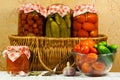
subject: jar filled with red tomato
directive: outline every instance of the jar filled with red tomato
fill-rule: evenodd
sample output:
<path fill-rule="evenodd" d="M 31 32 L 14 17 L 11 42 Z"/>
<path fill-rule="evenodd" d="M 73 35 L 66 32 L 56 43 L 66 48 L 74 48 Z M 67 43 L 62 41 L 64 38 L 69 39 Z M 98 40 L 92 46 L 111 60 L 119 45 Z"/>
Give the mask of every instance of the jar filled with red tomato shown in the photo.
<path fill-rule="evenodd" d="M 96 9 L 95 10 L 94 5 L 88 4 L 83 4 L 85 5 L 76 6 L 73 13 L 73 21 L 72 36 L 75 37 L 98 37 L 98 17 Z"/>
<path fill-rule="evenodd" d="M 21 36 L 43 36 L 44 34 L 44 29 L 45 17 L 47 16 L 47 12 L 46 8 L 42 7 L 41 5 L 35 4 L 23 4 L 19 9 L 19 15 L 18 19 L 19 17 L 18 24 L 18 35 Z"/>
<path fill-rule="evenodd" d="M 8 46 L 7 49 L 3 52 L 4 53 L 2 54 L 7 56 L 6 61 L 7 63 L 6 70 L 9 74 L 16 75 L 18 74 L 21 75 L 21 72 L 25 74 L 27 74 L 29 71 L 29 64 L 30 52 L 28 47 L 26 46 Z"/>

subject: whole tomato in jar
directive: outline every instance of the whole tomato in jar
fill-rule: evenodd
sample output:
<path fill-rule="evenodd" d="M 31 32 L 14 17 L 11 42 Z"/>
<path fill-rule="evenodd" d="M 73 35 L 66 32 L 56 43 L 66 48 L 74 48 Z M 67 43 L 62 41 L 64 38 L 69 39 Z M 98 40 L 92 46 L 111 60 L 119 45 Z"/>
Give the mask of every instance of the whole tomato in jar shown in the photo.
<path fill-rule="evenodd" d="M 91 30 L 90 35 L 91 37 L 95 37 L 98 36 L 98 30 L 97 29 L 92 31 Z"/>
<path fill-rule="evenodd" d="M 89 37 L 89 34 L 86 30 L 82 29 L 77 32 L 77 37 Z"/>
<path fill-rule="evenodd" d="M 85 14 L 81 14 L 81 15 L 75 17 L 74 20 L 78 21 L 80 23 L 84 23 L 86 21 L 86 17 Z"/>
<path fill-rule="evenodd" d="M 89 22 L 85 22 L 84 24 L 83 22 L 82 28 L 87 31 L 91 31 L 95 29 L 95 25 Z"/>
<path fill-rule="evenodd" d="M 88 12 L 87 17 L 88 22 L 92 23 L 96 23 L 98 21 L 98 17 L 97 14 L 93 13 L 89 13 Z"/>
<path fill-rule="evenodd" d="M 80 30 L 82 26 L 81 23 L 77 22 L 79 21 L 74 21 L 73 24 L 73 29 L 76 31 Z"/>

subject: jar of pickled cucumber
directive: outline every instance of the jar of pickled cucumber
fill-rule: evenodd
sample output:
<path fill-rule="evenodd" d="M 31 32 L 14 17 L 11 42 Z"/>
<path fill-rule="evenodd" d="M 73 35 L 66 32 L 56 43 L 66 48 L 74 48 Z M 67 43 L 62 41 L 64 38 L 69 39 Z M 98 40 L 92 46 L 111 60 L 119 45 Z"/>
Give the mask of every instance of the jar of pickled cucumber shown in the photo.
<path fill-rule="evenodd" d="M 58 38 L 63 37 L 63 38 L 67 37 L 71 37 L 71 16 L 72 16 L 70 7 L 66 5 L 60 4 L 53 4 L 49 6 L 48 7 L 48 15 L 46 21 L 45 32 L 45 36 L 48 37 L 53 37 Z"/>
<path fill-rule="evenodd" d="M 19 17 L 18 26 L 18 35 L 21 36 L 43 36 L 44 35 L 44 31 L 45 19 L 46 15 L 47 17 L 47 12 L 46 8 L 42 7 L 41 5 L 35 4 L 23 4 L 19 9 L 19 15 L 18 19 Z"/>
<path fill-rule="evenodd" d="M 6 71 L 9 73 L 7 74 L 16 75 L 21 75 L 21 72 L 25 74 L 28 74 L 29 70 L 29 64 L 30 52 L 28 47 L 26 46 L 8 46 L 7 48 L 3 53 L 4 57 L 6 55 L 7 56 L 6 60 L 7 66 L 6 67 Z"/>
<path fill-rule="evenodd" d="M 72 35 L 74 37 L 97 37 L 98 35 L 98 17 L 97 12 L 94 6 L 95 5 L 87 4 L 82 4 L 84 5 L 76 6 L 73 12 L 73 20 Z"/>

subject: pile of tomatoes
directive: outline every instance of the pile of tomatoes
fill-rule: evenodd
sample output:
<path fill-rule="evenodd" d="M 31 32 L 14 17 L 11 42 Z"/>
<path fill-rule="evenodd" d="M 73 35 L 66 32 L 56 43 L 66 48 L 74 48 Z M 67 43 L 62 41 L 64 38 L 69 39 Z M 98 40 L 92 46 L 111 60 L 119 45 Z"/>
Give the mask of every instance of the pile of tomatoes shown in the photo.
<path fill-rule="evenodd" d="M 94 53 L 98 54 L 97 53 L 97 49 L 93 47 L 95 46 L 94 45 L 97 43 L 91 39 L 84 39 L 86 40 L 81 40 L 80 43 L 75 45 L 74 47 L 74 51 L 77 52 L 85 54 Z"/>
<path fill-rule="evenodd" d="M 76 58 L 76 63 L 79 69 L 83 71 L 82 72 L 86 74 L 87 75 L 94 75 L 92 76 L 100 75 L 104 74 L 105 71 L 107 66 L 104 64 L 104 62 L 99 61 L 99 59 L 98 52 L 96 48 L 94 48 L 95 44 L 96 44 L 95 41 L 94 41 L 91 39 L 84 39 L 86 40 L 81 40 L 80 43 L 75 45 L 73 49 L 76 55 L 75 60 Z"/>
<path fill-rule="evenodd" d="M 73 32 L 72 33 L 74 37 L 97 37 L 98 35 L 98 17 L 96 13 L 83 13 L 85 14 L 81 14 L 79 15 L 74 17 L 73 20 Z"/>

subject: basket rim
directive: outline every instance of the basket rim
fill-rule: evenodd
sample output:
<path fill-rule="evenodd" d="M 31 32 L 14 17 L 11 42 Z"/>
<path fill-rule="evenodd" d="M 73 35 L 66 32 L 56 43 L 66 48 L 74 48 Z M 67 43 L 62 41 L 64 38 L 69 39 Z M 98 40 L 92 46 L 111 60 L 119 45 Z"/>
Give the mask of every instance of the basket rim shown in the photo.
<path fill-rule="evenodd" d="M 10 35 L 7 37 L 12 38 L 17 38 L 15 39 L 20 38 L 35 38 L 42 39 L 40 38 L 46 39 L 50 39 L 51 41 L 51 39 L 55 40 L 53 39 L 58 40 L 60 40 L 63 39 L 61 40 L 65 39 L 63 40 L 70 39 L 94 39 L 107 38 L 107 36 L 103 34 L 99 34 L 98 37 L 74 37 L 62 38 L 61 37 L 59 38 L 48 37 L 38 36 L 23 36 L 13 35 L 14 34 Z"/>

